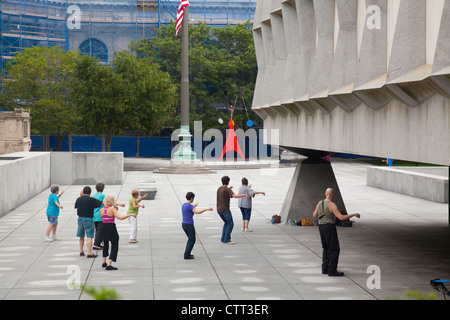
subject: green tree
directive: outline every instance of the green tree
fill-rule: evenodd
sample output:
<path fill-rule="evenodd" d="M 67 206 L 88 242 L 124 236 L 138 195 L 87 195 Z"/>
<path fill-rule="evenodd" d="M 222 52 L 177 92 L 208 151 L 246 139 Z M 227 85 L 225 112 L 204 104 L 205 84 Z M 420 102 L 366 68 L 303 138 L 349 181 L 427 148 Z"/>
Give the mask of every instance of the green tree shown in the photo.
<path fill-rule="evenodd" d="M 255 85 L 257 68 L 252 31 L 249 27 L 249 23 L 219 28 L 214 28 L 206 24 L 200 23 L 196 25 L 189 25 L 190 104 L 190 121 L 202 120 L 204 129 L 216 127 L 227 128 L 230 106 L 236 104 L 238 108 L 234 113 L 233 118 L 237 127 L 246 129 L 247 110 L 250 118 L 256 122 L 260 121 L 251 108 L 253 93 Z M 131 43 L 130 48 L 140 57 L 150 59 L 158 64 L 171 75 L 174 83 L 180 84 L 181 62 L 181 37 L 175 38 L 175 24 L 172 23 L 157 30 L 157 34 L 152 40 L 144 39 Z M 218 118 L 224 119 L 222 126 L 217 122 Z"/>
<path fill-rule="evenodd" d="M 105 136 L 107 149 L 110 152 L 112 138 L 126 130 L 140 130 L 150 134 L 164 127 L 164 123 L 174 114 L 174 106 L 176 99 L 176 90 L 168 74 L 159 70 L 159 66 L 146 59 L 137 59 L 132 53 L 119 51 L 110 65 L 101 65 L 97 59 L 86 56 L 80 57 L 76 69 L 76 76 L 77 80 L 73 85 L 73 97 L 80 111 L 84 128 L 89 132 L 99 136 Z"/>
<path fill-rule="evenodd" d="M 47 136 L 53 134 L 57 136 L 59 150 L 61 150 L 62 142 L 65 136 L 73 132 L 76 128 L 77 121 L 79 117 L 76 109 L 71 105 L 69 90 L 69 84 L 73 79 L 75 63 L 79 53 L 67 52 L 58 47 L 35 47 L 29 48 L 17 53 L 13 60 L 8 63 L 4 71 L 6 80 L 2 82 L 2 96 L 3 103 L 11 107 L 22 107 L 29 108 L 32 119 L 31 128 L 33 134 L 43 134 L 44 140 L 44 149 L 47 149 Z"/>

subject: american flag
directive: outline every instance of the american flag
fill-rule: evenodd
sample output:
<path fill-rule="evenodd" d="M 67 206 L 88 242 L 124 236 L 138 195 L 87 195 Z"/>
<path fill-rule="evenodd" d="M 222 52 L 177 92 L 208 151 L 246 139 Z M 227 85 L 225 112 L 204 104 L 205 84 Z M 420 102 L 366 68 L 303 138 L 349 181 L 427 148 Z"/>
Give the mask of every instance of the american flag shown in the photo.
<path fill-rule="evenodd" d="M 175 34 L 177 37 L 177 34 L 181 27 L 183 19 L 184 11 L 185 7 L 188 7 L 189 5 L 189 1 L 187 0 L 180 0 L 179 6 L 176 19 L 176 34 Z"/>

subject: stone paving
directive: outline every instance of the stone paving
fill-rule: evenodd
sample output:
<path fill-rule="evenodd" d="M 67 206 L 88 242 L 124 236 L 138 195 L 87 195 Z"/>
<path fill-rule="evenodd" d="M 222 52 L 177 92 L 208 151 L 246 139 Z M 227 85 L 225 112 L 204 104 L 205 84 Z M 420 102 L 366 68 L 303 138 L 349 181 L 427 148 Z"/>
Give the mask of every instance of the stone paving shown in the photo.
<path fill-rule="evenodd" d="M 354 228 L 338 228 L 341 247 L 339 269 L 345 273 L 344 277 L 330 277 L 321 274 L 321 246 L 317 227 L 301 227 L 281 224 L 275 225 L 269 223 L 271 215 L 279 213 L 295 168 L 218 170 L 213 174 L 191 175 L 176 175 L 156 174 L 151 171 L 125 171 L 123 185 L 107 185 L 104 192 L 116 195 L 118 202 L 128 203 L 131 190 L 137 187 L 141 180 L 154 179 L 158 189 L 155 199 L 144 201 L 145 207 L 138 215 L 138 243 L 128 243 L 129 225 L 126 220 L 116 221 L 120 237 L 117 271 L 105 271 L 101 266 L 101 252 L 95 260 L 80 256 L 77 234 L 77 216 L 73 206 L 83 186 L 60 186 L 66 191 L 60 200 L 62 205 L 57 233 L 62 241 L 44 242 L 44 235 L 47 224 L 45 213 L 49 189 L 43 192 L 0 219 L 0 299 L 9 300 L 23 299 L 34 300 L 44 299 L 89 300 L 93 297 L 76 287 L 68 287 L 68 281 L 74 280 L 80 286 L 115 288 L 121 299 L 146 300 L 202 299 L 207 300 L 339 300 L 383 300 L 387 298 L 403 298 L 407 291 L 434 292 L 439 299 L 444 298 L 428 284 L 433 277 L 450 278 L 450 261 L 448 217 L 448 205 L 414 198 L 366 186 L 366 164 L 353 161 L 334 161 L 333 166 L 348 212 L 361 212 L 361 219 L 357 220 Z M 241 214 L 234 198 L 231 207 L 234 219 L 234 229 L 232 235 L 235 245 L 225 245 L 219 242 L 223 223 L 215 211 L 194 216 L 197 239 L 193 252 L 195 260 L 183 260 L 186 236 L 181 228 L 181 208 L 186 192 L 193 191 L 200 207 L 215 207 L 216 190 L 223 175 L 229 175 L 236 191 L 242 177 L 246 176 L 255 190 L 266 192 L 266 196 L 259 195 L 255 197 L 250 227 L 254 232 L 241 232 Z M 379 282 L 371 278 L 370 265 L 379 268 Z M 118 210 L 125 214 L 126 207 Z"/>

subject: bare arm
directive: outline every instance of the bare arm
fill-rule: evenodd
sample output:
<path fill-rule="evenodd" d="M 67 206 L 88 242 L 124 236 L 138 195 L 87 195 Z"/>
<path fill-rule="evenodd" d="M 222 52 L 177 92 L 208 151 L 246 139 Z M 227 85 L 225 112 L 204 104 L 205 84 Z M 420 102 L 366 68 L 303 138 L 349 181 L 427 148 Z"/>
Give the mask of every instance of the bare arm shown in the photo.
<path fill-rule="evenodd" d="M 341 221 L 349 220 L 350 219 L 354 217 L 360 218 L 360 214 L 358 213 L 347 215 L 342 215 L 335 204 L 331 202 L 329 203 L 328 209 Z"/>
<path fill-rule="evenodd" d="M 208 208 L 200 210 L 195 208 L 194 207 L 193 212 L 196 214 L 200 214 L 205 212 L 206 211 L 210 211 L 214 210 L 212 208 Z"/>
<path fill-rule="evenodd" d="M 147 197 L 148 194 L 143 195 L 140 199 L 137 200 L 138 204 L 142 199 L 143 201 L 143 198 Z"/>
<path fill-rule="evenodd" d="M 55 203 L 55 205 L 61 209 L 63 209 L 63 206 L 58 203 L 58 201 L 53 202 Z M 62 195 L 64 192 L 64 191 L 63 189 L 59 195 L 57 193 L 57 198 L 59 199 Z"/>
<path fill-rule="evenodd" d="M 232 197 L 235 198 L 239 198 L 246 197 L 247 199 L 251 198 L 247 195 L 243 194 L 233 194 Z"/>
<path fill-rule="evenodd" d="M 113 207 L 110 209 L 113 210 L 112 212 L 115 218 L 120 219 L 118 220 L 123 220 L 129 218 L 127 217 L 133 216 L 135 217 L 136 215 L 134 214 L 120 215 L 118 211 Z"/>
<path fill-rule="evenodd" d="M 133 207 L 134 209 L 142 207 L 142 208 L 146 208 L 145 207 L 144 205 L 140 205 L 139 202 L 145 197 L 144 195 L 141 199 L 137 200 L 138 199 L 133 199 Z"/>
<path fill-rule="evenodd" d="M 313 213 L 313 219 L 316 219 L 317 221 L 318 217 L 318 210 L 319 202 L 316 206 L 315 211 Z"/>

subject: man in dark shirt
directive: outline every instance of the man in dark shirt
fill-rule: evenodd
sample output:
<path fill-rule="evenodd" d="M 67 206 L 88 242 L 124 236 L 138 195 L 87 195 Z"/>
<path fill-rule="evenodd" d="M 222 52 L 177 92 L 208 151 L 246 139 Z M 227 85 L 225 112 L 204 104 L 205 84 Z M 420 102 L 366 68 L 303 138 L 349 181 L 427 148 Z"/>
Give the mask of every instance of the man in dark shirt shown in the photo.
<path fill-rule="evenodd" d="M 227 244 L 235 244 L 235 242 L 231 240 L 231 234 L 234 224 L 231 211 L 230 210 L 230 198 L 238 198 L 245 197 L 249 200 L 249 195 L 240 194 L 236 194 L 230 189 L 233 188 L 228 186 L 230 179 L 227 175 L 221 178 L 222 182 L 222 186 L 218 188 L 217 193 L 217 210 L 219 215 L 224 222 L 223 230 L 221 239 L 222 243 Z"/>
<path fill-rule="evenodd" d="M 102 206 L 102 202 L 94 198 L 90 198 L 91 191 L 90 187 L 86 186 L 75 203 L 75 209 L 77 209 L 78 221 L 77 237 L 79 237 L 80 251 L 80 256 L 84 256 L 84 250 L 83 252 L 84 243 L 84 239 L 86 235 L 87 237 L 88 258 L 94 258 L 98 256 L 92 253 L 92 240 L 93 240 L 95 231 L 93 219 L 94 209 Z"/>

